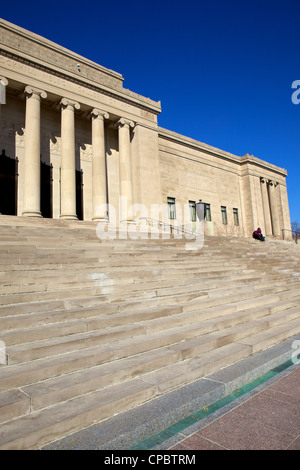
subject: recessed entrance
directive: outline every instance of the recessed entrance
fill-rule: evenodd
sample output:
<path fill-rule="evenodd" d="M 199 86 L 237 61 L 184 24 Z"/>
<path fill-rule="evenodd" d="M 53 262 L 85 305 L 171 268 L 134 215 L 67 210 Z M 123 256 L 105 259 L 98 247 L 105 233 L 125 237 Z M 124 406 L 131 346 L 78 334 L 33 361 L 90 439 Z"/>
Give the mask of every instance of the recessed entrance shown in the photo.
<path fill-rule="evenodd" d="M 5 154 L 5 150 L 2 150 L 0 157 L 0 213 L 7 215 L 17 215 L 17 192 L 18 186 L 17 182 L 18 176 L 18 159 L 9 157 Z"/>
<path fill-rule="evenodd" d="M 52 209 L 52 184 L 53 178 L 52 174 L 53 170 L 52 165 L 48 165 L 44 162 L 41 162 L 41 213 L 44 218 L 52 218 L 53 214 Z"/>
<path fill-rule="evenodd" d="M 82 170 L 76 170 L 76 213 L 78 220 L 83 220 L 83 174 Z"/>

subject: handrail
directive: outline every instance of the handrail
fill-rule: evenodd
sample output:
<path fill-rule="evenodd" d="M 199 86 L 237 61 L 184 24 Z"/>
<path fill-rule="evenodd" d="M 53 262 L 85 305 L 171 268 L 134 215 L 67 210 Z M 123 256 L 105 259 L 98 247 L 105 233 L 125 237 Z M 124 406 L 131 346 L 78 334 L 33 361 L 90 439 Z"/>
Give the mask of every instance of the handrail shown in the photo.
<path fill-rule="evenodd" d="M 295 243 L 298 244 L 298 237 L 300 240 L 300 232 L 296 231 L 297 230 L 282 229 L 283 236 L 283 240 L 285 239 L 284 232 L 287 231 L 292 233 L 292 237 L 295 238 Z"/>
<path fill-rule="evenodd" d="M 153 226 L 153 222 L 157 223 L 158 227 L 159 228 L 163 228 L 161 229 L 165 230 L 167 226 L 168 230 L 169 229 L 171 234 L 174 232 L 187 234 L 190 235 L 195 236 L 195 233 L 191 231 L 185 229 L 181 227 L 175 227 L 174 225 L 155 219 L 147 217 L 139 217 L 139 220 L 146 220 L 148 224 L 150 221 L 151 225 L 152 226 Z"/>

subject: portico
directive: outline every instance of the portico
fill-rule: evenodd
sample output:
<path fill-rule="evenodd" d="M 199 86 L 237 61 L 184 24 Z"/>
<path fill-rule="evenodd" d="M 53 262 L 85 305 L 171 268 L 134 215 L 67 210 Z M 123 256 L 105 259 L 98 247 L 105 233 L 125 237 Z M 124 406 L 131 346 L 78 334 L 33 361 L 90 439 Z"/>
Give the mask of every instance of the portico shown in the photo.
<path fill-rule="evenodd" d="M 119 196 L 127 200 L 128 208 L 133 204 L 133 188 L 131 164 L 131 134 L 135 125 L 133 121 L 119 116 L 111 115 L 105 110 L 86 105 L 65 97 L 55 97 L 48 101 L 43 113 L 46 115 L 49 108 L 56 114 L 56 120 L 60 127 L 60 132 L 56 140 L 59 140 L 60 157 L 59 174 L 59 217 L 65 219 L 77 219 L 76 206 L 76 164 L 78 139 L 76 135 L 76 119 L 85 120 L 85 127 L 90 127 L 90 168 L 92 188 L 92 220 L 105 221 L 108 217 L 107 205 L 109 200 L 109 194 L 106 159 L 106 130 L 108 126 L 114 133 L 117 140 L 116 145 L 119 155 Z M 46 139 L 42 136 L 43 122 L 41 115 L 42 103 L 48 96 L 46 91 L 23 83 L 13 84 L 19 87 L 18 100 L 18 106 L 24 108 L 24 136 L 23 145 L 24 153 L 22 173 L 23 185 L 23 205 L 22 212 L 18 211 L 19 215 L 30 217 L 42 217 L 41 210 L 41 158 L 44 152 L 40 141 Z M 122 208 L 122 219 L 128 219 L 127 206 Z M 3 76 L 3 82 L 8 86 L 9 80 Z M 82 104 L 85 112 L 79 115 Z M 55 187 L 58 187 L 55 180 Z"/>

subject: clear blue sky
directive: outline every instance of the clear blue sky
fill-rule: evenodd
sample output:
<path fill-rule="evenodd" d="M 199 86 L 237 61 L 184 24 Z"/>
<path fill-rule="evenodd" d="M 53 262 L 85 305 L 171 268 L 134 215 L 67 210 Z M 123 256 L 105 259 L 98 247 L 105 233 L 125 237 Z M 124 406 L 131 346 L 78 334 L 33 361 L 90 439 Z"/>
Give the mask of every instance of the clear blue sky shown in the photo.
<path fill-rule="evenodd" d="M 106 67 L 121 73 L 124 78 L 124 87 L 162 103 L 162 114 L 157 118 L 160 126 L 241 156 L 247 153 L 289 170 L 287 181 L 291 215 L 291 220 L 300 222 L 300 105 L 292 104 L 292 83 L 300 78 L 299 56 L 300 40 L 300 0 L 249 0 L 245 1 L 229 0 L 193 1 L 163 0 L 142 1 L 130 0 L 88 0 L 79 2 L 67 0 L 46 2 L 30 0 L 26 2 L 2 2 L 0 12 L 2 18 L 43 36 Z"/>

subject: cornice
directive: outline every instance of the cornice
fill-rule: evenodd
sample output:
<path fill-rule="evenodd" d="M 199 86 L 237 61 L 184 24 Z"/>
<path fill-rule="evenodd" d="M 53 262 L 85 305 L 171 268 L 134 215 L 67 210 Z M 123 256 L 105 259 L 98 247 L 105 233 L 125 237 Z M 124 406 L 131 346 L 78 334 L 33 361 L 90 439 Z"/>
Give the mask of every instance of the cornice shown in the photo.
<path fill-rule="evenodd" d="M 247 154 L 241 157 L 230 153 L 209 145 L 188 137 L 182 135 L 166 129 L 158 127 L 158 131 L 159 137 L 191 148 L 199 150 L 205 153 L 210 154 L 223 159 L 237 164 L 241 167 L 248 164 L 272 171 L 277 173 L 283 176 L 287 176 L 287 170 L 274 165 L 267 162 L 251 155 Z"/>
<path fill-rule="evenodd" d="M 232 161 L 237 162 L 239 157 L 235 155 L 225 151 L 219 149 L 204 143 L 163 128 L 158 127 L 159 136 L 167 140 L 179 143 L 179 144 L 183 145 L 203 151 L 207 153 L 213 154 L 227 159 Z"/>
<path fill-rule="evenodd" d="M 1 54 L 14 60 L 82 86 L 143 109 L 156 115 L 161 112 L 161 106 L 160 101 L 157 102 L 124 88 L 122 75 L 87 59 L 44 38 L 19 27 L 0 18 L 0 52 Z"/>
<path fill-rule="evenodd" d="M 44 52 L 48 50 L 55 54 L 60 55 L 67 59 L 71 58 L 75 65 L 80 64 L 84 64 L 115 79 L 121 83 L 124 79 L 121 74 L 98 64 L 72 51 L 41 36 L 5 20 L 0 17 L 0 27 L 8 32 L 6 33 L 11 33 L 10 39 L 11 41 L 7 44 L 18 52 L 22 50 L 22 43 L 18 40 L 19 38 L 25 41 L 31 41 L 32 45 L 37 45 L 44 49 Z M 33 58 L 37 58 L 34 52 L 34 50 L 26 49 L 27 54 Z M 45 55 L 42 56 L 43 60 L 45 60 Z"/>
<path fill-rule="evenodd" d="M 287 176 L 287 170 L 265 161 L 258 158 L 253 155 L 249 155 L 248 153 L 241 157 L 238 157 L 240 160 L 241 165 L 248 164 L 266 169 L 277 173 L 284 176 Z"/>
<path fill-rule="evenodd" d="M 120 91 L 111 89 L 101 84 L 97 84 L 97 85 L 89 83 L 85 80 L 79 80 L 81 79 L 46 66 L 38 64 L 28 59 L 7 51 L 0 47 L 0 55 L 4 56 L 21 63 L 50 74 L 62 79 L 84 87 L 93 91 L 121 101 L 125 103 L 139 108 L 157 115 L 161 112 L 160 102 L 157 102 L 155 107 L 145 97 L 142 101 L 140 96 L 129 90 L 121 89 Z"/>

